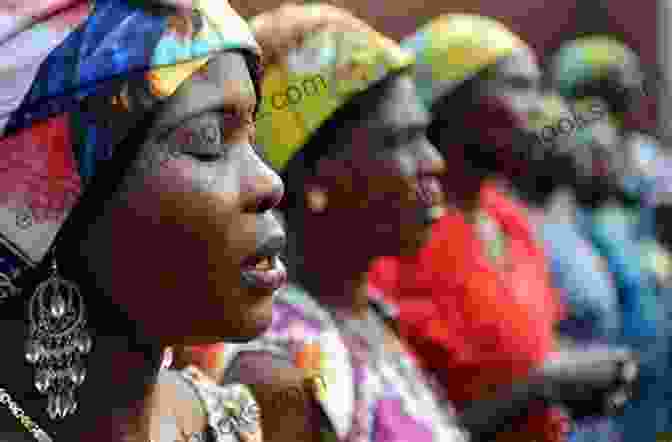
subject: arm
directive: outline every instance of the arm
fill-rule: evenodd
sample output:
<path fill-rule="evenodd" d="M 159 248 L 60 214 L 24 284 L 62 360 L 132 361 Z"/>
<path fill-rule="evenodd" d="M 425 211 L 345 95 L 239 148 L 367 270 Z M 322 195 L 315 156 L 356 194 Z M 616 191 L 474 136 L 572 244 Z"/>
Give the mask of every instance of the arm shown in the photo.
<path fill-rule="evenodd" d="M 493 434 L 510 429 L 510 422 L 527 413 L 535 405 L 550 406 L 558 405 L 567 409 L 574 418 L 585 416 L 605 415 L 614 412 L 624 404 L 613 405 L 608 402 L 625 390 L 629 390 L 636 377 L 636 364 L 634 356 L 626 351 L 605 348 L 594 350 L 576 350 L 566 349 L 558 353 L 525 381 L 495 392 L 493 398 L 475 401 L 467 405 L 461 415 L 461 423 L 472 435 L 474 441 L 491 440 Z"/>

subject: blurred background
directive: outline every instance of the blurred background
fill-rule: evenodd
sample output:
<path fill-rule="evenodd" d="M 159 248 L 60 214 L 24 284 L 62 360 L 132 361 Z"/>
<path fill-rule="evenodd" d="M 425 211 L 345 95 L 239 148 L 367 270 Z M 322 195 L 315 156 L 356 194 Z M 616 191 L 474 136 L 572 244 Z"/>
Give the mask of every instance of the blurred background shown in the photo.
<path fill-rule="evenodd" d="M 669 49 L 670 33 L 668 24 L 672 19 L 672 0 L 640 0 L 636 2 L 617 0 L 421 0 L 412 1 L 400 0 L 383 2 L 379 0 L 330 0 L 329 3 L 349 9 L 379 30 L 394 38 L 400 39 L 410 34 L 419 26 L 438 14 L 456 12 L 470 12 L 493 17 L 501 20 L 533 46 L 539 55 L 551 54 L 564 42 L 586 34 L 605 33 L 620 39 L 635 50 L 640 56 L 648 78 L 647 88 L 649 92 L 645 108 L 639 115 L 641 129 L 659 137 L 665 146 L 672 144 L 672 105 L 663 99 L 669 87 L 672 60 Z M 285 0 L 256 0 L 252 2 L 240 0 L 231 0 L 231 4 L 244 16 L 249 17 L 282 4 Z"/>

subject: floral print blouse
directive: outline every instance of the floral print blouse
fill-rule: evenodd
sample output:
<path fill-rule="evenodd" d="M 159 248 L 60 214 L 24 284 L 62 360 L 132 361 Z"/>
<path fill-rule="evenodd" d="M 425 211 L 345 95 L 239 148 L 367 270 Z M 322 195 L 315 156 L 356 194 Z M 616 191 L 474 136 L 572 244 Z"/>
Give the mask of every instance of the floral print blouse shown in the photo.
<path fill-rule="evenodd" d="M 292 361 L 299 368 L 305 369 L 307 373 L 319 372 L 326 387 L 316 397 L 329 421 L 330 432 L 323 432 L 325 440 L 356 442 L 430 442 L 434 441 L 455 442 L 468 440 L 465 432 L 457 425 L 453 408 L 436 395 L 436 386 L 430 386 L 407 351 L 394 352 L 383 350 L 385 308 L 375 308 L 378 301 L 373 301 L 368 320 L 356 320 L 347 318 L 335 311 L 329 311 L 297 286 L 289 286 L 276 297 L 273 324 L 267 333 L 251 343 L 226 345 L 225 362 L 230 369 L 237 357 L 246 351 L 246 365 L 252 352 L 266 352 Z"/>
<path fill-rule="evenodd" d="M 251 392 L 246 386 L 239 384 L 233 384 L 222 386 L 216 384 L 194 366 L 189 366 L 179 372 L 180 377 L 195 393 L 200 400 L 206 412 L 208 420 L 208 428 L 205 432 L 192 434 L 189 438 L 189 442 L 262 442 L 262 432 L 260 424 L 260 415 L 258 406 Z"/>

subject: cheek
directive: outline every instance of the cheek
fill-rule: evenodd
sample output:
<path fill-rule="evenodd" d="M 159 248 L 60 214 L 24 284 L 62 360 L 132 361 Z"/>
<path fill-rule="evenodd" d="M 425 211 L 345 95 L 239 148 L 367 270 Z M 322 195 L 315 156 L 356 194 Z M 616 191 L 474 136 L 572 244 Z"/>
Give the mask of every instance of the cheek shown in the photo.
<path fill-rule="evenodd" d="M 392 218 L 398 218 L 398 212 L 406 208 L 411 207 L 415 208 L 417 204 L 417 190 L 415 186 L 416 182 L 413 172 L 415 170 L 410 159 L 396 158 L 383 164 L 379 163 L 366 180 L 366 186 L 369 196 L 369 200 L 372 200 L 371 208 L 374 213 L 379 214 L 385 213 Z"/>
<path fill-rule="evenodd" d="M 115 238 L 111 243 L 111 282 L 115 296 L 124 296 L 123 301 L 140 315 L 153 310 L 145 308 L 152 304 L 156 306 L 157 296 L 166 310 L 183 308 L 198 310 L 207 308 L 211 300 L 222 293 L 227 294 L 240 286 L 239 263 L 246 247 L 245 234 L 235 235 L 241 224 L 238 208 L 238 194 L 204 190 L 203 181 L 194 176 L 194 171 L 190 166 L 176 162 L 156 175 L 139 180 L 125 192 L 123 202 L 110 210 L 112 234 Z M 180 304 L 170 303 L 188 294 L 193 302 Z"/>

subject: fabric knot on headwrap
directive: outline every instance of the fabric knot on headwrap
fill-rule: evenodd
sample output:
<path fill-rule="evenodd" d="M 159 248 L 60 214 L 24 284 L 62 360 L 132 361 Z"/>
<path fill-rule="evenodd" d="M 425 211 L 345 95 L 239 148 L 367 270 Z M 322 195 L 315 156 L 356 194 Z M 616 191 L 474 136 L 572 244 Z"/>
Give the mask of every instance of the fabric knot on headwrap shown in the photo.
<path fill-rule="evenodd" d="M 402 42 L 402 47 L 413 51 L 417 58 L 415 73 L 417 90 L 428 110 L 434 102 L 487 67 L 493 65 L 501 59 L 512 55 L 521 50 L 529 50 L 528 45 L 502 24 L 494 19 L 482 16 L 465 14 L 449 14 L 437 17 Z"/>
<path fill-rule="evenodd" d="M 260 57 L 260 50 L 247 24 L 230 6 L 226 0 L 171 0 L 148 2 L 117 0 L 51 0 L 10 9 L 0 6 L 0 165 L 0 273 L 15 278 L 18 267 L 35 264 L 42 259 L 63 222 L 96 172 L 98 161 L 111 159 L 114 148 L 154 106 L 175 92 L 183 82 L 206 64 L 213 55 L 224 50 L 239 49 Z"/>
<path fill-rule="evenodd" d="M 414 56 L 402 50 L 394 41 L 381 35 L 359 19 L 338 8 L 323 4 L 287 5 L 256 17 L 250 23 L 265 53 L 264 70 L 265 74 L 262 86 L 262 102 L 257 127 L 257 140 L 264 146 L 268 158 L 275 168 L 282 171 L 290 160 L 305 144 L 313 133 L 336 111 L 358 93 L 367 89 L 390 74 L 401 70 L 413 64 Z"/>

